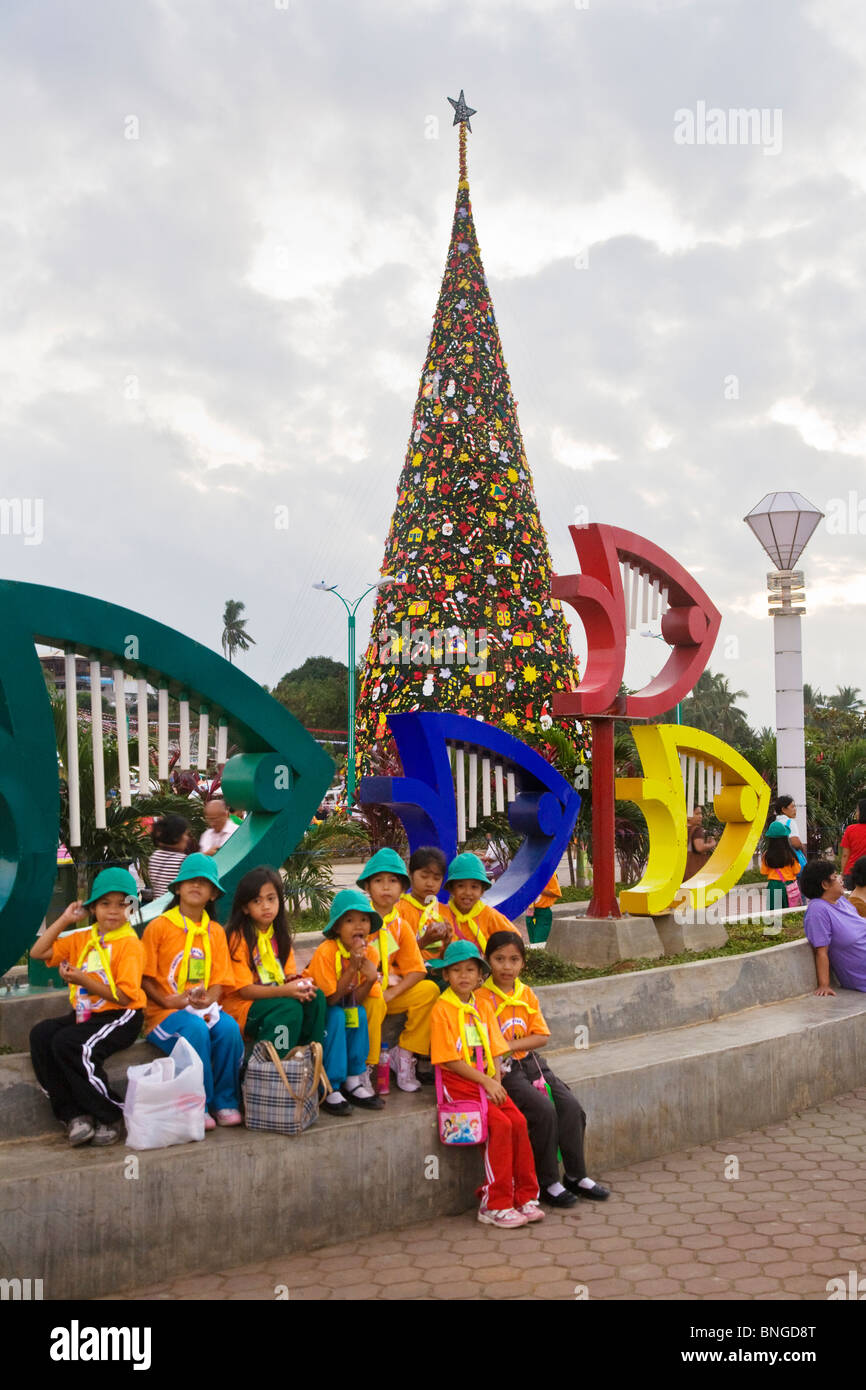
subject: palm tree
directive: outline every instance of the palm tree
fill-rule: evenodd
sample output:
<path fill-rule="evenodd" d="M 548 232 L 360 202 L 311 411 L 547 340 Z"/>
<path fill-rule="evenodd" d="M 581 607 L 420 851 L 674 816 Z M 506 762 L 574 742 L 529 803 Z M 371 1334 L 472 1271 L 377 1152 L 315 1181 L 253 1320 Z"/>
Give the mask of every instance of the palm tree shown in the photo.
<path fill-rule="evenodd" d="M 221 642 L 224 655 L 232 662 L 234 652 L 238 650 L 247 651 L 251 645 L 255 645 L 255 640 L 245 630 L 248 619 L 241 616 L 245 609 L 245 603 L 234 600 L 227 600 L 223 617 L 223 630 Z"/>
<path fill-rule="evenodd" d="M 826 706 L 826 699 L 822 692 L 807 682 L 803 686 L 803 695 L 805 722 L 811 722 L 817 710 Z"/>
<path fill-rule="evenodd" d="M 826 701 L 828 707 L 845 712 L 859 714 L 864 711 L 864 703 L 860 696 L 860 689 L 848 686 L 837 686 L 836 693 Z"/>
<path fill-rule="evenodd" d="M 349 849 L 362 854 L 369 850 L 369 840 L 365 826 L 346 818 L 331 817 L 320 824 L 309 826 L 300 843 L 282 865 L 282 874 L 286 904 L 291 917 L 297 919 L 306 905 L 318 916 L 327 916 L 334 894 L 333 873 L 333 856 L 339 851 Z"/>
<path fill-rule="evenodd" d="M 736 700 L 746 697 L 747 692 L 742 690 L 731 691 L 727 677 L 707 670 L 702 673 L 695 685 L 691 694 L 682 704 L 683 723 L 711 733 L 738 749 L 751 748 L 754 743 L 754 736 L 743 711 L 736 706 Z"/>

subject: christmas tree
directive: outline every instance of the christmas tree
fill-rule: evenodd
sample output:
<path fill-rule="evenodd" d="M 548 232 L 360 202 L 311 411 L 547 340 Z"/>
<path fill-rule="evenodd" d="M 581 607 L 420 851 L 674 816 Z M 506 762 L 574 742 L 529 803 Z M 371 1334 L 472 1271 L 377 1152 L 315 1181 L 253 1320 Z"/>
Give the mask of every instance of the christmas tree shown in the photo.
<path fill-rule="evenodd" d="M 451 101 L 459 131 L 459 180 L 451 239 L 381 572 L 395 582 L 379 592 L 358 700 L 357 747 L 362 767 L 372 746 L 385 736 L 387 715 L 419 709 L 446 710 L 478 717 L 519 736 L 534 735 L 552 726 L 552 693 L 576 685 L 577 669 L 561 604 L 550 596 L 551 564 L 546 535 L 540 520 L 509 379 L 473 221 L 466 167 L 466 134 L 472 113 L 461 95 Z"/>

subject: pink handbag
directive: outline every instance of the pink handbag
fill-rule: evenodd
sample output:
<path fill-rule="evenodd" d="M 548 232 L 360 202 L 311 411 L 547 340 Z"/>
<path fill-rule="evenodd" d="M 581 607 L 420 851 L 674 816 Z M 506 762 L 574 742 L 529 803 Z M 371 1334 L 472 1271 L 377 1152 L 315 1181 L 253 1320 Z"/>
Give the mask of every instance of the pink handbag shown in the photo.
<path fill-rule="evenodd" d="M 440 1065 L 436 1065 L 434 1069 L 437 1101 L 439 1135 L 441 1142 L 451 1145 L 472 1145 L 486 1142 L 488 1136 L 487 1099 L 485 1091 L 479 1085 L 479 1100 L 449 1101 L 445 1099 Z M 476 1050 L 476 1061 L 481 1061 L 481 1048 Z"/>

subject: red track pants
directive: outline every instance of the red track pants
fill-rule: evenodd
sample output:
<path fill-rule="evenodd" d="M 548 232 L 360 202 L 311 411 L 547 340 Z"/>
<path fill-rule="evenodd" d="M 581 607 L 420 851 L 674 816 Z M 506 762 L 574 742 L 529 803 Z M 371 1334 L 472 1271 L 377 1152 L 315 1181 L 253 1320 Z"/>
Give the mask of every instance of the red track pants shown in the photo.
<path fill-rule="evenodd" d="M 485 1182 L 478 1192 L 482 1205 L 494 1210 L 515 1208 L 538 1198 L 538 1182 L 525 1118 L 509 1098 L 501 1105 L 495 1105 L 488 1099 L 488 1139 L 484 1149 Z M 443 1068 L 442 1079 L 446 1098 L 453 1100 L 477 1100 L 481 1087 Z"/>

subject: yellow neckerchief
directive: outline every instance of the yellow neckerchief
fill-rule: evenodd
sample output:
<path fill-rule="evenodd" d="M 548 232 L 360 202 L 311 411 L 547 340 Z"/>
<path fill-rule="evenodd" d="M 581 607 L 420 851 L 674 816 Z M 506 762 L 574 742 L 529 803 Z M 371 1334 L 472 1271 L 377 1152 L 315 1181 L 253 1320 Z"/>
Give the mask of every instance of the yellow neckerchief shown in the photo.
<path fill-rule="evenodd" d="M 343 960 L 350 958 L 351 954 L 345 947 L 341 941 L 337 939 L 335 942 L 337 948 L 337 952 L 335 958 L 335 974 L 338 981 L 341 977 L 343 968 Z M 356 985 L 360 985 L 362 980 L 360 969 L 357 973 Z"/>
<path fill-rule="evenodd" d="M 282 966 L 273 949 L 274 928 L 272 923 L 267 931 L 257 930 L 257 948 L 260 962 L 257 968 L 261 983 L 270 983 L 274 982 L 281 985 L 285 982 L 285 974 Z M 263 972 L 269 976 L 268 980 L 263 979 Z"/>
<path fill-rule="evenodd" d="M 469 1047 L 466 1034 L 466 1016 L 469 1015 L 475 1023 L 482 1043 L 485 1061 L 485 1073 L 490 1076 L 495 1076 L 495 1068 L 486 1026 L 483 1021 L 474 1001 L 474 995 L 470 995 L 470 1002 L 464 1003 L 450 987 L 441 994 L 441 999 L 459 1010 L 459 1028 L 463 1051 L 463 1060 L 474 1066 L 474 1051 Z"/>
<path fill-rule="evenodd" d="M 410 891 L 402 895 L 401 900 L 404 899 L 421 911 L 425 909 L 425 904 L 418 900 Z"/>
<path fill-rule="evenodd" d="M 420 940 L 430 923 L 442 921 L 440 911 L 441 904 L 435 897 L 433 901 L 423 906 L 416 937 Z M 442 940 L 437 940 L 423 949 L 433 952 L 441 952 L 444 948 L 446 943 Z"/>
<path fill-rule="evenodd" d="M 205 910 L 200 923 L 188 922 L 179 907 L 173 907 L 164 914 L 165 918 L 185 932 L 185 941 L 183 955 L 176 980 L 176 992 L 181 995 L 185 990 L 188 978 L 190 956 L 195 936 L 202 936 L 205 966 L 203 987 L 207 989 L 209 985 L 212 963 L 211 943 L 209 933 L 210 918 Z"/>
<path fill-rule="evenodd" d="M 378 938 L 378 947 L 382 976 L 382 987 L 385 991 L 389 986 L 389 955 L 399 948 L 399 943 L 388 929 L 389 925 L 400 920 L 399 916 L 398 905 L 396 905 L 382 920 L 382 925 L 376 934 Z"/>
<path fill-rule="evenodd" d="M 507 994 L 494 984 L 491 976 L 485 982 L 483 987 L 491 992 L 501 1001 L 496 1008 L 495 1013 L 497 1020 L 507 1007 L 520 1006 L 526 993 L 526 988 L 518 977 L 515 981 L 512 994 Z M 516 1036 L 527 1036 L 524 1034 Z"/>
<path fill-rule="evenodd" d="M 448 905 L 455 917 L 459 926 L 464 930 L 468 929 L 482 953 L 486 950 L 487 939 L 483 932 L 475 924 L 474 920 L 481 912 L 485 906 L 482 899 L 478 900 L 468 914 L 464 915 L 457 908 L 452 897 L 449 897 Z"/>
<path fill-rule="evenodd" d="M 91 927 L 89 936 L 85 942 L 79 957 L 76 968 L 80 970 L 91 951 L 95 949 L 99 955 L 100 961 L 113 997 L 117 1002 L 117 988 L 110 967 L 110 952 L 104 949 L 105 945 L 126 937 L 137 935 L 129 923 L 125 923 L 120 927 L 101 935 L 98 926 L 95 922 Z M 70 1002 L 74 1005 L 78 986 L 70 984 L 69 991 Z"/>

